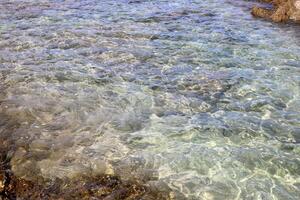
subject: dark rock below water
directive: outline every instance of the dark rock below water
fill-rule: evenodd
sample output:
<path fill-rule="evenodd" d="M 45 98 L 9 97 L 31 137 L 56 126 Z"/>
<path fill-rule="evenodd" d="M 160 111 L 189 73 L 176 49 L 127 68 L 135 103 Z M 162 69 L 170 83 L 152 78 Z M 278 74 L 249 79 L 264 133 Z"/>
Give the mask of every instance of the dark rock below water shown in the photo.
<path fill-rule="evenodd" d="M 3 145 L 3 139 L 0 143 L 0 200 L 11 200 L 15 199 L 32 200 L 52 200 L 57 199 L 61 200 L 76 199 L 92 199 L 115 200 L 140 200 L 145 199 L 149 200 L 162 199 L 170 199 L 170 192 L 163 193 L 150 188 L 148 185 L 138 180 L 125 181 L 116 176 L 106 175 L 102 175 L 90 177 L 78 177 L 71 180 L 69 179 L 64 180 L 58 179 L 53 181 L 41 180 L 38 182 L 29 181 L 15 176 L 10 169 L 10 161 L 7 155 L 9 149 L 7 145 Z"/>
<path fill-rule="evenodd" d="M 83 177 L 76 180 L 66 181 L 57 180 L 50 184 L 44 185 L 36 184 L 30 181 L 15 177 L 13 174 L 7 172 L 0 175 L 0 197 L 3 199 L 32 199 L 30 200 L 39 199 L 58 199 L 62 200 L 67 199 L 98 199 L 109 200 L 126 199 L 130 200 L 139 199 L 168 199 L 168 197 L 161 194 L 155 193 L 147 189 L 147 187 L 137 182 L 126 182 L 122 181 L 117 177 L 105 175 L 91 178 Z"/>
<path fill-rule="evenodd" d="M 273 5 L 273 9 L 268 9 L 255 6 L 252 10 L 251 12 L 254 16 L 259 17 L 270 19 L 275 22 L 284 22 L 290 20 L 292 20 L 296 22 L 300 22 L 300 0 L 261 0 L 268 3 L 270 3 Z"/>
<path fill-rule="evenodd" d="M 37 199 L 58 199 L 62 200 L 69 199 L 92 199 L 115 200 L 128 199 L 126 200 L 145 199 L 149 200 L 160 199 L 169 199 L 168 194 L 162 194 L 158 192 L 151 191 L 147 186 L 137 181 L 123 181 L 119 178 L 115 176 L 104 175 L 95 177 L 81 177 L 74 180 L 65 180 L 63 181 L 58 179 L 47 184 L 41 185 L 15 176 L 8 170 L 0 171 L 0 199 L 26 199 L 34 200 Z"/>

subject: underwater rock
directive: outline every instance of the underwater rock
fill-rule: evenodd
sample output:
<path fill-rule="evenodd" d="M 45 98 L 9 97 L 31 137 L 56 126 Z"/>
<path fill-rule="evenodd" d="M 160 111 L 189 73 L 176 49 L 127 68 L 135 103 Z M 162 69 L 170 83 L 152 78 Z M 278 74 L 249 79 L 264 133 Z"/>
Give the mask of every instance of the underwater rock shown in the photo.
<path fill-rule="evenodd" d="M 5 148 L 1 143 L 4 141 L 0 141 L 0 195 L 0 200 L 17 199 L 27 199 L 38 200 L 42 199 L 49 200 L 62 199 L 60 200 L 75 199 L 113 199 L 111 200 L 119 199 L 130 200 L 147 199 L 151 200 L 158 199 L 174 199 L 169 196 L 171 195 L 170 190 L 163 192 L 157 190 L 153 190 L 148 184 L 138 179 L 126 180 L 122 180 L 119 176 L 103 174 L 103 173 L 96 175 L 85 176 L 81 174 L 71 179 L 66 178 L 62 179 L 57 178 L 52 180 L 47 180 L 40 176 L 39 177 L 40 181 L 26 179 L 22 176 L 17 176 L 13 172 L 10 160 L 8 159 L 9 148 Z M 23 149 L 19 149 L 15 154 L 23 155 L 26 153 Z M 100 160 L 98 165 L 105 165 Z M 35 167 L 33 165 L 26 168 L 27 169 Z M 34 169 L 33 171 L 38 172 Z"/>
<path fill-rule="evenodd" d="M 300 22 L 300 0 L 262 0 L 265 2 L 270 3 L 273 5 L 273 9 L 262 8 L 257 6 L 253 7 L 251 12 L 253 16 L 260 17 L 270 19 L 275 22 L 284 22 L 290 20 L 297 21 L 295 22 Z"/>
<path fill-rule="evenodd" d="M 63 200 L 72 199 L 110 199 L 114 200 L 119 199 L 135 200 L 142 199 L 171 199 L 168 191 L 164 194 L 156 191 L 152 191 L 148 186 L 135 181 L 129 181 L 125 182 L 120 180 L 119 177 L 104 175 L 91 178 L 85 177 L 81 177 L 75 180 L 67 180 L 63 181 L 58 179 L 47 185 L 38 184 L 34 182 L 19 178 L 12 174 L 8 174 L 2 179 L 10 180 L 5 183 L 0 178 L 0 183 L 4 183 L 2 189 L 0 192 L 0 199 L 30 199 L 35 200 L 41 199 L 52 200 L 59 199 Z"/>

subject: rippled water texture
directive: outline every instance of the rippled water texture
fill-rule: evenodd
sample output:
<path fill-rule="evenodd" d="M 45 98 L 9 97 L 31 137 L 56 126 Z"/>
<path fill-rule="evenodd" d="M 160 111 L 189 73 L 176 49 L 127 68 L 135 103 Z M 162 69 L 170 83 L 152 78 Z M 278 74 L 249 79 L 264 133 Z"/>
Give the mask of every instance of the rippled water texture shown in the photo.
<path fill-rule="evenodd" d="M 239 0 L 178 0 L 174 1 L 158 0 L 114 0 L 20 1 L 0 0 L 0 137 L 8 137 L 14 141 L 15 152 L 11 161 L 12 169 L 17 176 L 32 180 L 42 177 L 50 179 L 72 177 L 82 174 L 118 174 L 124 179 L 135 177 L 159 188 L 169 187 L 177 194 L 177 198 L 217 200 L 250 199 L 300 199 L 300 28 L 295 25 L 281 25 L 253 18 L 248 11 L 254 2 Z"/>

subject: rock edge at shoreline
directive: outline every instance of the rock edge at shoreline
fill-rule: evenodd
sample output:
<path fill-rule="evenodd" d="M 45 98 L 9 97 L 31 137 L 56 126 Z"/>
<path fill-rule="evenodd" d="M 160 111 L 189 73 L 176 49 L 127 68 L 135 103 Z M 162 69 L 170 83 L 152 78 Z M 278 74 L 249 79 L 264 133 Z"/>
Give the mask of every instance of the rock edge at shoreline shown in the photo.
<path fill-rule="evenodd" d="M 269 19 L 275 22 L 285 22 L 291 20 L 300 23 L 300 0 L 261 0 L 261 1 L 272 4 L 273 8 L 273 9 L 264 8 L 256 6 L 253 7 L 251 12 L 253 16 L 258 17 Z"/>

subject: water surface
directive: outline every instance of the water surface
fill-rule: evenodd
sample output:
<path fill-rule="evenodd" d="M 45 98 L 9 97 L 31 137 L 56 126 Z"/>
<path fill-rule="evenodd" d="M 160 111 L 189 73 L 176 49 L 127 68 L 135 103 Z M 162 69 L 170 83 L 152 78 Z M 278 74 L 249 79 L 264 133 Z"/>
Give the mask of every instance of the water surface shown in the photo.
<path fill-rule="evenodd" d="M 254 2 L 239 0 L 118 0 L 114 0 L 20 1 L 0 0 L 0 133 L 14 140 L 14 148 L 11 163 L 15 175 L 36 181 L 40 176 L 49 179 L 72 177 L 82 174 L 94 175 L 103 173 L 120 175 L 125 179 L 135 177 L 160 189 L 170 188 L 178 199 L 280 199 L 300 199 L 300 28 L 292 24 L 281 25 L 253 18 L 250 14 L 250 9 Z"/>

